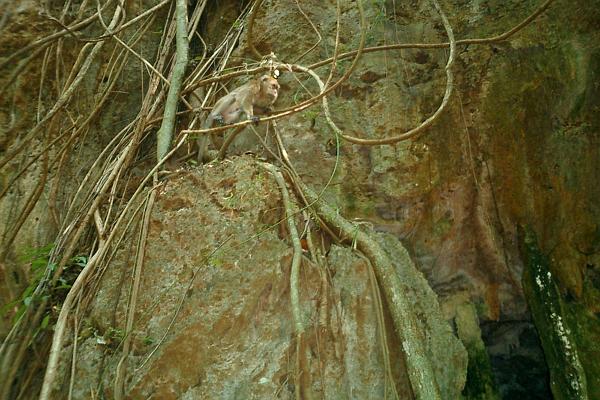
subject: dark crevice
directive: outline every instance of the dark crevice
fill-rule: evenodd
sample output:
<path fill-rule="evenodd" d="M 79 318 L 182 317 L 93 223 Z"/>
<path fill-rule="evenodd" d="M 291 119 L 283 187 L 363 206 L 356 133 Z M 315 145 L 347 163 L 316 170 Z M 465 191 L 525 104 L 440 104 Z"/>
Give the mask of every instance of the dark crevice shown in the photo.
<path fill-rule="evenodd" d="M 550 388 L 549 373 L 537 331 L 531 322 L 508 321 L 481 323 L 482 337 L 489 356 L 495 383 L 502 399 L 552 399 Z"/>

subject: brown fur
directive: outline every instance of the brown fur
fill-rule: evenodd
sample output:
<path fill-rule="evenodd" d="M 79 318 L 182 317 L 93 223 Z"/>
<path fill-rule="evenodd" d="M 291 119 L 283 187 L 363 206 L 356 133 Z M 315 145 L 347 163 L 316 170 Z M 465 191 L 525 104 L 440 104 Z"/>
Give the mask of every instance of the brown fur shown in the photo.
<path fill-rule="evenodd" d="M 254 115 L 255 107 L 266 110 L 276 101 L 280 87 L 276 79 L 267 75 L 262 75 L 235 89 L 218 100 L 204 123 L 204 129 L 211 128 L 215 120 L 222 124 L 230 124 L 239 121 L 242 113 L 244 113 L 248 119 L 258 122 L 259 118 Z M 206 134 L 198 140 L 198 162 L 206 161 L 208 138 Z"/>

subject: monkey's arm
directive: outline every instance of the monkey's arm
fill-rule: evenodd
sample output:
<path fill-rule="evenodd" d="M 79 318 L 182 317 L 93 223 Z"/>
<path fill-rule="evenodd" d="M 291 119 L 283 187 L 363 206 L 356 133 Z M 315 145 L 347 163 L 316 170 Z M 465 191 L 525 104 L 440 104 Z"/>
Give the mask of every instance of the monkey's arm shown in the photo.
<path fill-rule="evenodd" d="M 258 123 L 260 119 L 259 117 L 254 115 L 254 111 L 253 100 L 250 96 L 246 96 L 241 105 L 242 111 L 246 114 L 247 118 L 255 123 Z"/>

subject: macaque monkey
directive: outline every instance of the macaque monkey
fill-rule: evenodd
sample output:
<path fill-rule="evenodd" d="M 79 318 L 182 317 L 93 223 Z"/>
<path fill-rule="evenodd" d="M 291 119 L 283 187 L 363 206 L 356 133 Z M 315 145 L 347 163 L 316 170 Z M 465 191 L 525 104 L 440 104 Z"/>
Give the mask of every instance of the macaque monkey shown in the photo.
<path fill-rule="evenodd" d="M 230 124 L 239 121 L 241 114 L 244 113 L 248 119 L 256 123 L 260 120 L 254 114 L 256 106 L 260 112 L 266 112 L 277 99 L 280 86 L 276 79 L 268 75 L 263 75 L 258 78 L 254 78 L 245 84 L 235 89 L 218 100 L 209 114 L 204 124 L 203 129 L 211 128 L 215 120 L 221 124 Z M 208 138 L 205 133 L 198 141 L 198 162 L 201 163 L 206 160 L 207 152 Z"/>

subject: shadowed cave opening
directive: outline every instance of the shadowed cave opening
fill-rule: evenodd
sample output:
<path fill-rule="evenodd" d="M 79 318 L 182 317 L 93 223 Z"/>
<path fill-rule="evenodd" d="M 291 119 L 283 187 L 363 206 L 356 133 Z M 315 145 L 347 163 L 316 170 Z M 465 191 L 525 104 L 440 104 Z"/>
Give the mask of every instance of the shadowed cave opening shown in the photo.
<path fill-rule="evenodd" d="M 531 321 L 499 321 L 497 322 L 485 322 L 481 324 L 482 337 L 489 355 L 494 382 L 502 399 L 531 399 L 540 400 L 552 399 L 549 377 L 549 372 L 536 328 Z"/>

